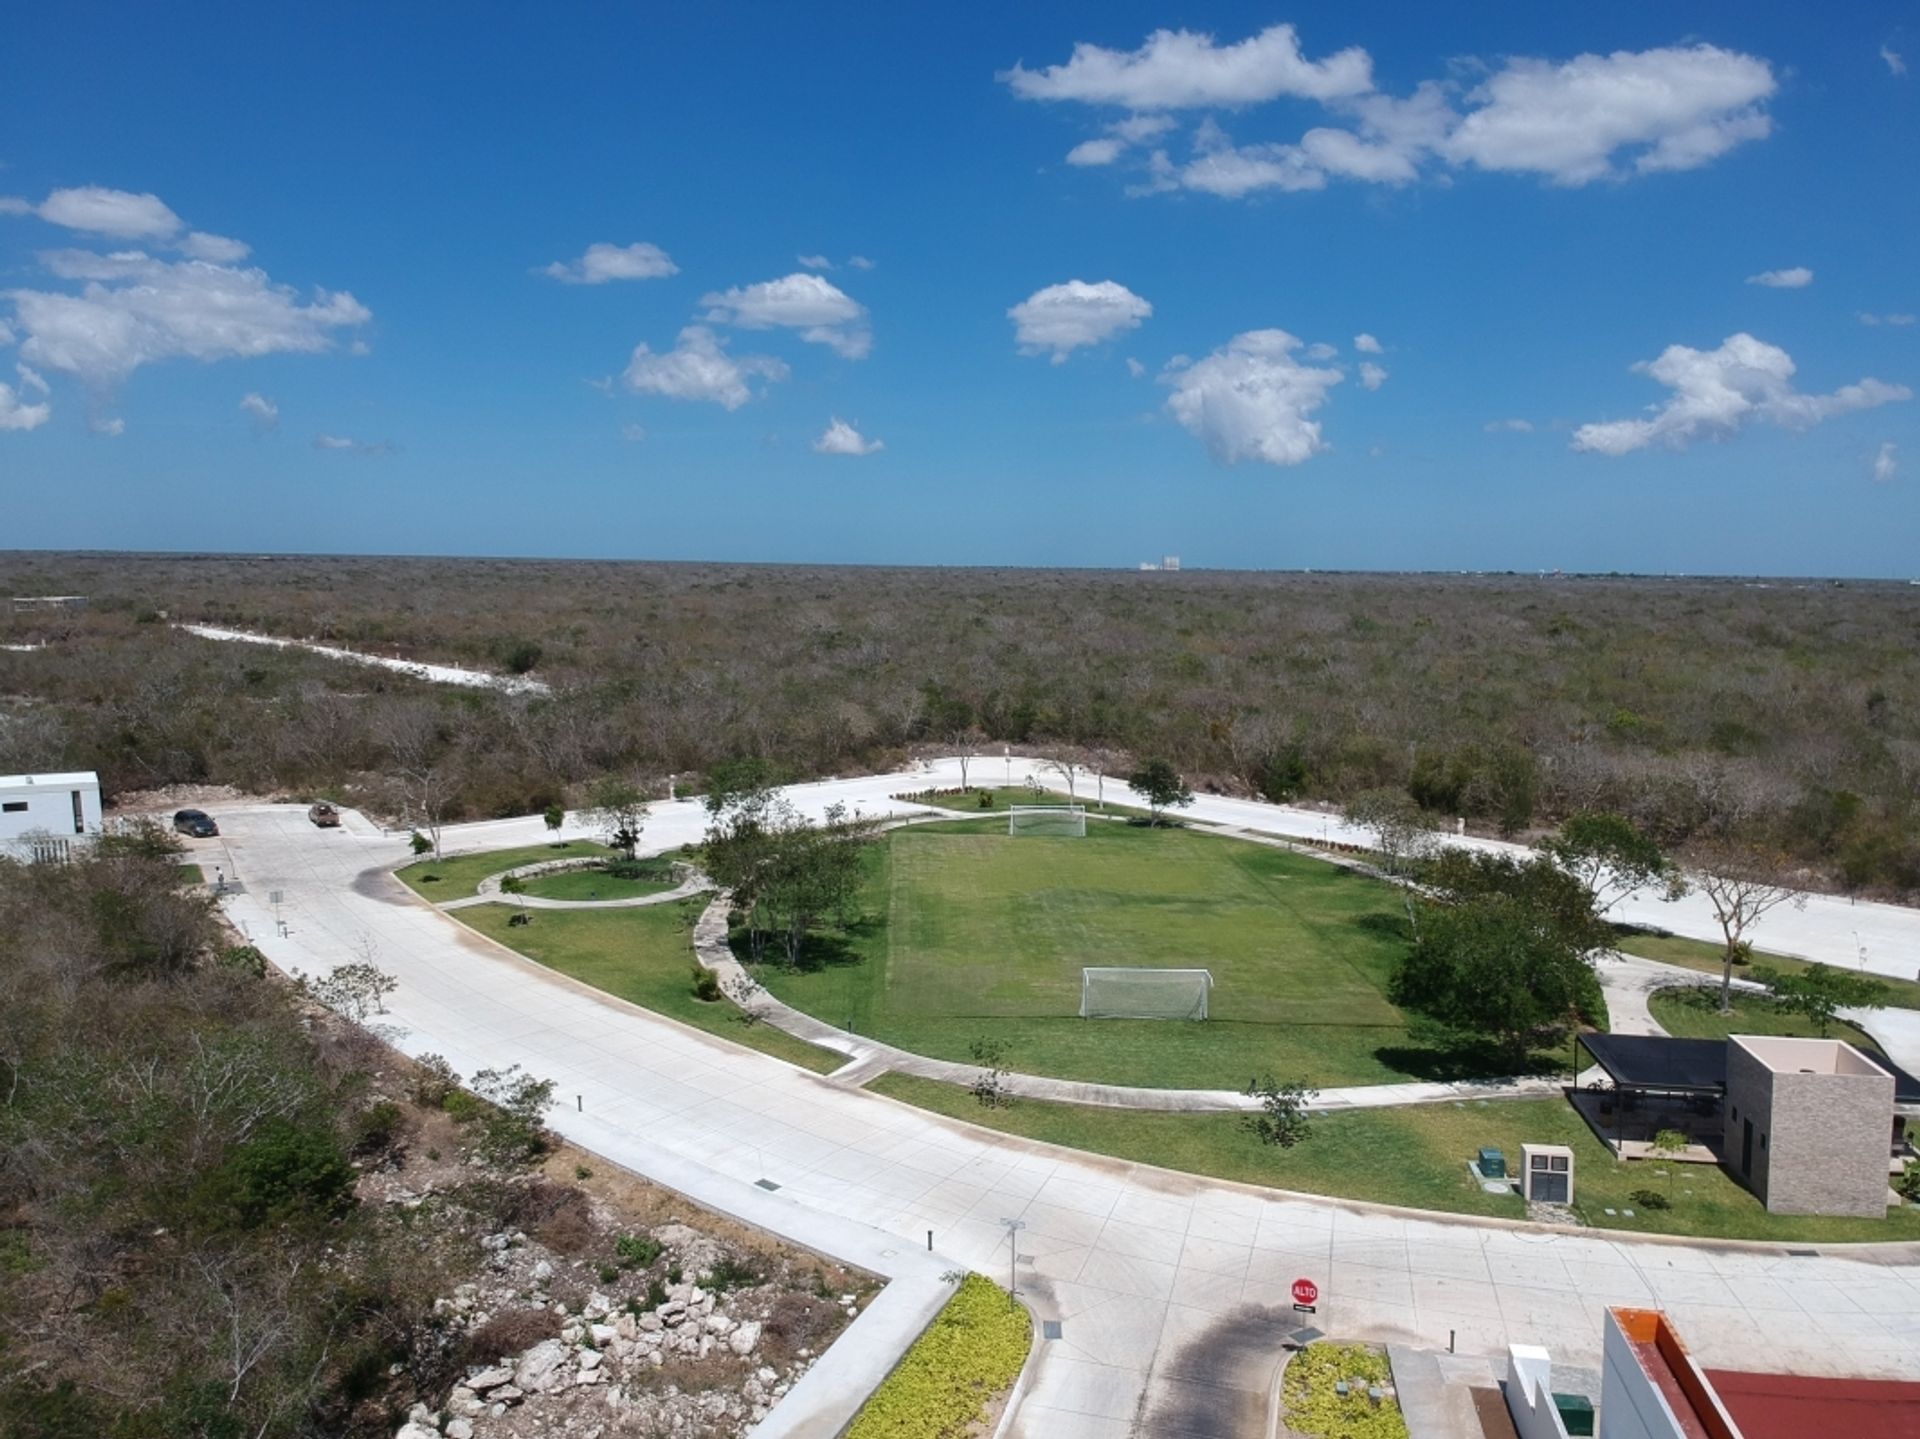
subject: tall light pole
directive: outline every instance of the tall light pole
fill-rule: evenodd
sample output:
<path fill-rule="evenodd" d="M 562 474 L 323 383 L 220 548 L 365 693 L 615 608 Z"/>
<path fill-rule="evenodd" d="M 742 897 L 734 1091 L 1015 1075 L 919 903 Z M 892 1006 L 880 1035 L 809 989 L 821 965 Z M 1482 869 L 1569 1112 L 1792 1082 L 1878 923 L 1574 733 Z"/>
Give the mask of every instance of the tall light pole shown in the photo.
<path fill-rule="evenodd" d="M 1003 1218 L 998 1222 L 1008 1230 L 1010 1254 L 1009 1258 L 1010 1270 L 1009 1294 L 1011 1300 L 1017 1295 L 1017 1233 L 1026 1227 L 1028 1222 L 1017 1218 Z"/>

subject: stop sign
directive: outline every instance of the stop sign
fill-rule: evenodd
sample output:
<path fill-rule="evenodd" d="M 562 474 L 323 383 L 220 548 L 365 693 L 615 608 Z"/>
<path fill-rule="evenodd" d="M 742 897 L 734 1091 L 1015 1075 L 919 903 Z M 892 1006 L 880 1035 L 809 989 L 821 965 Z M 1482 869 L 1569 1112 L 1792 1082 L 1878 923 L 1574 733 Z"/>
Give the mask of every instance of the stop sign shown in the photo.
<path fill-rule="evenodd" d="M 1291 1290 L 1294 1301 L 1300 1304 L 1314 1304 L 1319 1296 L 1318 1286 L 1311 1280 L 1303 1277 L 1293 1281 Z"/>

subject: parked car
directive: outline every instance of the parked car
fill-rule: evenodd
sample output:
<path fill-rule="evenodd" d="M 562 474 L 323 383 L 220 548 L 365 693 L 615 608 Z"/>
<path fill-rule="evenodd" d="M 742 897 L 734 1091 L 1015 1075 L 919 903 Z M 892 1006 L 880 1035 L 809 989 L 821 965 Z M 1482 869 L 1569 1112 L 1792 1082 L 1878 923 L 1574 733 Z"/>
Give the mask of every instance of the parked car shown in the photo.
<path fill-rule="evenodd" d="M 339 827 L 341 821 L 339 813 L 334 806 L 325 802 L 316 802 L 308 809 L 308 818 L 315 826 L 323 828 Z"/>
<path fill-rule="evenodd" d="M 199 809 L 184 809 L 175 813 L 173 820 L 174 831 L 196 838 L 214 837 L 219 834 L 218 826 L 209 815 Z"/>

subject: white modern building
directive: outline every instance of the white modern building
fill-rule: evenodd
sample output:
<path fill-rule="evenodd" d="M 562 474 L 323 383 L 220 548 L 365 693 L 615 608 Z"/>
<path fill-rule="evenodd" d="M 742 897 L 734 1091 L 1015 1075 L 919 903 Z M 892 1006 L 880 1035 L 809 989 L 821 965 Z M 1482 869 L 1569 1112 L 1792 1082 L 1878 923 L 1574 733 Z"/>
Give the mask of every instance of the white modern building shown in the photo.
<path fill-rule="evenodd" d="M 103 818 L 99 781 L 96 772 L 81 772 L 0 776 L 0 852 L 11 858 L 27 860 L 58 860 L 66 858 L 73 841 L 101 833 Z"/>

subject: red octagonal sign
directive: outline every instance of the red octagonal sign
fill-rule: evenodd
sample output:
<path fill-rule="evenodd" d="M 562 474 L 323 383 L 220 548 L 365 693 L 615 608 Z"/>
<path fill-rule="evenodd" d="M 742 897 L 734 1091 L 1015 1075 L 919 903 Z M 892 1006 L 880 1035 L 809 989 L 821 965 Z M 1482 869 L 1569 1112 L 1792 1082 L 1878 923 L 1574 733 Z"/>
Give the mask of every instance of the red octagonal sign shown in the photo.
<path fill-rule="evenodd" d="M 1294 1301 L 1300 1304 L 1314 1304 L 1319 1296 L 1318 1286 L 1311 1280 L 1305 1277 L 1294 1280 L 1291 1291 Z"/>

